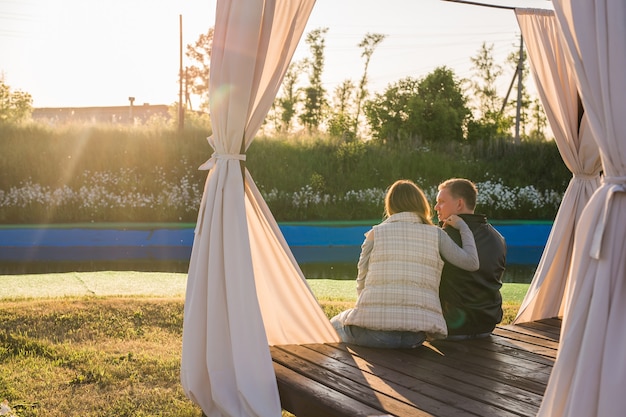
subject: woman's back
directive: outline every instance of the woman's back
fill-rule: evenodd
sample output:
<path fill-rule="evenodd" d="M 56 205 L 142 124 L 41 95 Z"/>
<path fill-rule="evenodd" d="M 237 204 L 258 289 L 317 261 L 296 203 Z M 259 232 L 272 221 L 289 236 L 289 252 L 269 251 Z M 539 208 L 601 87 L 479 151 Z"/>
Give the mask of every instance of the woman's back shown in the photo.
<path fill-rule="evenodd" d="M 440 337 L 446 334 L 445 322 L 442 317 L 438 294 L 439 281 L 443 264 L 438 248 L 439 233 L 435 226 L 422 224 L 418 216 L 408 211 L 392 215 L 380 225 L 373 227 L 373 245 L 369 258 L 366 284 L 358 299 L 355 307 L 346 318 L 345 324 L 353 325 L 382 330 L 415 331 L 424 331 L 431 337 Z"/>

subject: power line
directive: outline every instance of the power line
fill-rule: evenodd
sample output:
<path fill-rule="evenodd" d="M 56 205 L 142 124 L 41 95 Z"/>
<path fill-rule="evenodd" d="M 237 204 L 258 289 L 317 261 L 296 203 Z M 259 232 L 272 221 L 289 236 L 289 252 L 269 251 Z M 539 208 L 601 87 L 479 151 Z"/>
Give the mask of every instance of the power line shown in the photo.
<path fill-rule="evenodd" d="M 524 59 L 523 46 L 523 38 L 520 34 L 520 40 L 518 64 L 517 69 L 515 72 L 502 106 L 502 110 L 503 112 L 516 77 L 518 82 L 517 91 L 516 116 L 515 131 L 515 141 L 518 145 L 520 142 L 520 136 L 519 134 L 521 118 L 521 103 L 523 87 L 522 77 L 523 75 L 523 63 Z M 441 0 L 443 1 L 464 4 L 495 8 L 511 10 L 515 10 L 515 7 L 491 4 L 465 0 Z"/>
<path fill-rule="evenodd" d="M 444 1 L 451 2 L 470 5 L 475 5 L 494 8 L 503 9 L 514 10 L 515 8 L 516 7 L 500 5 L 470 1 L 462 0 L 441 0 Z"/>

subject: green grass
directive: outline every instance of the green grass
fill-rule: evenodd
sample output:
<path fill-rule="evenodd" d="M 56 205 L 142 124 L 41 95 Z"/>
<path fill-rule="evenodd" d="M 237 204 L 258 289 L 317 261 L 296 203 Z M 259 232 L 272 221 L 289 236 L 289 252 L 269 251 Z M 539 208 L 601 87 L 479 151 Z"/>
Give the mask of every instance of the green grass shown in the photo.
<path fill-rule="evenodd" d="M 319 301 L 356 301 L 356 285 L 355 281 L 351 280 L 312 279 L 307 281 Z M 516 304 L 521 304 L 528 288 L 530 284 L 504 283 L 501 292 L 505 302 Z"/>
<path fill-rule="evenodd" d="M 0 300 L 14 300 L 40 298 L 56 298 L 90 296 L 102 297 L 111 296 L 156 297 L 184 297 L 187 279 L 187 275 L 183 273 L 147 272 L 122 271 L 99 271 L 95 272 L 80 272 L 14 275 L 0 275 Z M 354 280 L 309 279 L 308 282 L 312 290 L 320 302 L 327 301 L 352 302 L 356 301 L 356 285 Z M 528 284 L 505 283 L 501 291 L 505 302 L 515 304 L 521 303 L 528 288 Z"/>
<path fill-rule="evenodd" d="M 356 283 L 352 280 L 341 280 L 313 279 L 307 281 L 327 316 L 331 317 L 352 306 L 356 300 Z M 529 284 L 513 283 L 504 283 L 501 291 L 503 299 L 503 324 L 511 323 L 514 319 L 528 289 Z"/>
<path fill-rule="evenodd" d="M 184 396 L 179 375 L 186 274 L 116 271 L 18 275 L 0 275 L 0 402 L 6 398 L 16 417 L 145 417 L 149 416 L 174 417 L 201 417 L 201 410 Z M 323 279 L 308 280 L 326 315 L 330 317 L 353 305 L 356 298 L 355 282 Z M 512 320 L 529 284 L 505 284 L 502 291 L 505 301 L 505 322 Z M 284 411 L 283 416 L 292 416 Z"/>
<path fill-rule="evenodd" d="M 184 396 L 179 377 L 183 314 L 182 298 L 148 298 L 83 297 L 74 298 L 1 301 L 0 318 L 0 400 L 6 399 L 17 417 L 65 417 L 69 416 L 94 417 L 131 417 L 166 416 L 201 417 L 201 410 Z"/>
<path fill-rule="evenodd" d="M 184 297 L 187 278 L 186 274 L 177 273 L 118 271 L 100 271 L 96 272 L 80 272 L 15 275 L 0 275 L 0 299 L 60 298 L 65 297 L 98 296 L 129 296 Z"/>
<path fill-rule="evenodd" d="M 49 299 L 75 297 L 155 297 L 184 298 L 187 278 L 187 274 L 179 273 L 117 271 L 99 271 L 97 272 L 81 272 L 14 275 L 0 275 L 0 300 L 26 300 L 44 298 Z M 354 280 L 309 279 L 308 283 L 325 313 L 329 318 L 354 305 L 356 298 L 356 285 Z M 505 283 L 502 288 L 504 316 L 503 323 L 508 323 L 513 320 L 530 284 Z"/>

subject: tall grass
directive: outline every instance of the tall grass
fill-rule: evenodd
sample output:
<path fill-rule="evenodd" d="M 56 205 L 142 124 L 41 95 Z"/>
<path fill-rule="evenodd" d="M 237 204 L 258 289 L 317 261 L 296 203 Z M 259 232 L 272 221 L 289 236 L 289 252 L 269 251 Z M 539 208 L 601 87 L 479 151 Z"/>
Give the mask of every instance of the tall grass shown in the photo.
<path fill-rule="evenodd" d="M 165 167 L 172 176 L 190 173 L 197 174 L 196 179 L 201 180 L 202 174 L 189 169 L 188 164 L 197 167 L 213 153 L 206 140 L 207 132 L 198 130 L 185 131 L 182 135 L 172 129 L 157 129 L 144 126 L 138 127 L 119 127 L 115 125 L 67 125 L 55 128 L 34 124 L 22 126 L 0 125 L 0 165 L 5 175 L 0 177 L 0 188 L 5 190 L 27 180 L 45 186 L 58 187 L 64 185 L 75 187 L 83 184 L 85 180 L 84 173 L 122 172 L 127 169 L 135 169 L 141 173 L 139 187 L 145 186 L 154 187 L 150 180 L 150 175 L 156 167 Z"/>
<path fill-rule="evenodd" d="M 466 177 L 485 185 L 480 194 L 493 194 L 481 211 L 496 219 L 552 219 L 571 175 L 563 163 L 554 142 L 528 142 L 515 146 L 505 143 L 499 145 L 469 144 L 388 145 L 372 142 L 342 142 L 324 137 L 262 138 L 255 139 L 248 151 L 246 164 L 278 221 L 318 219 L 337 220 L 380 219 L 382 211 L 382 195 L 387 186 L 399 178 L 414 179 L 425 189 L 433 190 L 440 181 L 450 177 Z M 136 221 L 141 222 L 194 222 L 207 172 L 196 170 L 213 152 L 205 139 L 211 132 L 201 129 L 190 129 L 181 133 L 171 128 L 146 126 L 128 127 L 92 125 L 52 128 L 39 125 L 13 126 L 2 125 L 0 129 L 0 223 L 43 223 Z"/>

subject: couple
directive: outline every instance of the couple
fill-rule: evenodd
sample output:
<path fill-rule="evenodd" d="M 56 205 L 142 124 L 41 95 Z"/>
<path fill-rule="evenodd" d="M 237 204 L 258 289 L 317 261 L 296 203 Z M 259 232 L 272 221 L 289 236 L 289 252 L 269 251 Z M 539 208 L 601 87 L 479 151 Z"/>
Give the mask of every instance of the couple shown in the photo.
<path fill-rule="evenodd" d="M 410 180 L 399 180 L 390 186 L 385 197 L 385 220 L 366 233 L 358 264 L 357 289 L 358 298 L 354 308 L 347 310 L 332 318 L 331 322 L 344 342 L 370 347 L 411 348 L 419 346 L 427 339 L 441 339 L 460 340 L 488 336 L 502 318 L 501 279 L 505 267 L 506 247 L 504 239 L 487 221 L 485 216 L 473 214 L 476 203 L 477 191 L 474 183 L 465 179 L 451 179 L 440 184 L 435 207 L 442 228 L 436 227 L 431 220 L 431 209 L 423 191 Z"/>

